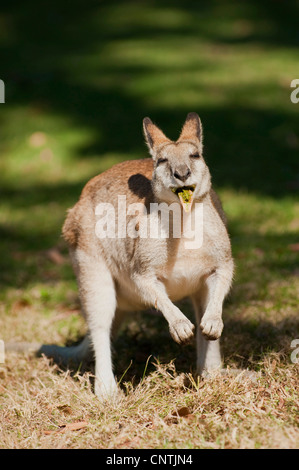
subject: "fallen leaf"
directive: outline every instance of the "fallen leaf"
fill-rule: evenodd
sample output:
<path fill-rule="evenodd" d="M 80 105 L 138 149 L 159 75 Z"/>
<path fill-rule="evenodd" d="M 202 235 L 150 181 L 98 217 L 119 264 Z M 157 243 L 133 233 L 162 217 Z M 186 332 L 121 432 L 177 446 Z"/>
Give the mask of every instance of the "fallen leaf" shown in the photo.
<path fill-rule="evenodd" d="M 181 417 L 184 417 L 190 414 L 190 412 L 189 408 L 185 406 L 186 407 L 182 407 L 176 411 L 176 414 Z M 172 414 L 175 415 L 175 412 Z"/>
<path fill-rule="evenodd" d="M 29 300 L 25 299 L 26 298 L 22 298 L 15 301 L 12 306 L 12 310 L 17 312 L 17 311 L 21 310 L 25 307 L 29 306 L 30 304 Z"/>
<path fill-rule="evenodd" d="M 86 421 L 80 421 L 78 422 L 68 423 L 60 425 L 58 429 L 54 430 L 45 430 L 44 429 L 43 434 L 48 435 L 63 433 L 67 430 L 74 431 L 80 430 L 84 428 L 88 425 L 88 422 Z"/>
<path fill-rule="evenodd" d="M 78 422 L 68 423 L 65 425 L 63 425 L 62 429 L 68 429 L 72 431 L 80 430 L 88 425 L 87 421 L 82 421 Z"/>
<path fill-rule="evenodd" d="M 177 424 L 178 422 L 178 418 L 182 417 L 185 418 L 190 418 L 192 415 L 188 407 L 184 406 L 172 412 L 171 416 L 167 416 L 164 421 L 168 424 Z"/>
<path fill-rule="evenodd" d="M 58 405 L 57 408 L 61 411 L 66 414 L 71 414 L 72 412 L 72 410 L 70 406 L 66 404 L 61 404 L 63 405 Z"/>
<path fill-rule="evenodd" d="M 288 245 L 288 247 L 291 251 L 296 252 L 298 252 L 299 250 L 299 243 L 294 243 L 296 244 L 292 244 Z"/>
<path fill-rule="evenodd" d="M 46 255 L 50 261 L 51 260 L 54 264 L 60 265 L 64 263 L 65 261 L 65 260 L 64 256 L 60 253 L 58 249 L 54 248 L 52 248 L 46 252 Z"/>

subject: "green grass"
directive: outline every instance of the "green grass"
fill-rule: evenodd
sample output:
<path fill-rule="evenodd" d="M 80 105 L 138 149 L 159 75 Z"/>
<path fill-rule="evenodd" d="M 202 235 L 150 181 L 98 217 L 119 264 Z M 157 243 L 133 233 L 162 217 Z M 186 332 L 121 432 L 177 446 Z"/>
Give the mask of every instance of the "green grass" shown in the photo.
<path fill-rule="evenodd" d="M 87 413 L 91 428 L 74 436 L 62 434 L 60 446 L 73 447 L 219 447 L 278 447 L 298 447 L 298 432 L 295 418 L 298 401 L 298 369 L 290 363 L 291 341 L 299 336 L 298 309 L 298 240 L 299 225 L 298 118 L 299 106 L 290 102 L 290 83 L 298 74 L 298 2 L 250 1 L 153 1 L 72 2 L 72 8 L 62 2 L 54 1 L 46 7 L 35 0 L 0 7 L 1 78 L 6 83 L 6 103 L 0 106 L 0 335 L 4 340 L 70 343 L 84 335 L 85 327 L 80 316 L 76 285 L 61 233 L 66 210 L 75 203 L 89 178 L 123 160 L 148 156 L 142 134 L 142 118 L 149 115 L 173 140 L 177 137 L 188 111 L 198 111 L 204 126 L 205 157 L 226 210 L 236 267 L 234 287 L 225 305 L 222 345 L 226 366 L 247 367 L 265 374 L 262 386 L 246 385 L 237 390 L 233 384 L 217 379 L 214 386 L 208 383 L 198 390 L 193 382 L 189 387 L 174 386 L 167 371 L 175 358 L 175 374 L 193 372 L 195 365 L 195 345 L 182 348 L 173 343 L 163 318 L 142 314 L 127 324 L 114 345 L 115 372 L 128 396 L 121 406 L 105 411 L 96 403 L 83 379 L 67 378 L 35 359 L 16 363 L 8 357 L 2 391 L 0 382 L 0 407 L 10 432 L 1 445 L 10 447 L 55 446 L 57 436 L 42 434 L 54 416 L 55 427 L 63 414 L 58 405 L 60 392 L 67 393 L 74 420 L 86 418 L 80 403 L 92 402 Z M 193 418 L 173 422 L 172 409 L 187 405 Z M 35 423 L 29 429 L 21 418 L 26 413 L 26 397 Z M 34 394 L 40 397 L 42 424 L 33 410 Z M 52 391 L 53 395 L 31 376 L 36 368 Z M 182 310 L 193 316 L 188 301 L 182 303 Z M 230 387 L 234 388 L 238 398 L 230 404 Z M 121 428 L 132 436 L 127 440 L 117 424 L 119 418 Z M 134 428 L 139 415 L 141 424 Z M 217 395 L 217 385 L 224 396 Z M 259 409 L 257 398 L 264 403 Z M 92 434 L 98 434 L 92 444 Z"/>

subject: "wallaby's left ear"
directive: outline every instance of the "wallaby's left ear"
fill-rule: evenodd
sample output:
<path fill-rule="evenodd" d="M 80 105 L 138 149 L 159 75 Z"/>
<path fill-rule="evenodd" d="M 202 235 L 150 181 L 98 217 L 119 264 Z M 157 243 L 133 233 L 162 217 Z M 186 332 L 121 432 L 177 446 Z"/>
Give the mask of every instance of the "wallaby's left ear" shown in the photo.
<path fill-rule="evenodd" d="M 203 142 L 203 137 L 202 126 L 201 121 L 199 117 L 196 112 L 192 112 L 187 115 L 187 116 L 186 120 L 184 124 L 179 138 L 178 141 L 188 140 L 189 141 L 194 141 L 198 144 L 199 143 L 201 147 Z"/>
<path fill-rule="evenodd" d="M 153 123 L 149 117 L 147 117 L 143 119 L 143 125 L 144 135 L 150 152 L 153 157 L 155 158 L 157 148 L 162 144 L 170 142 L 170 141 L 158 127 L 154 124 Z"/>

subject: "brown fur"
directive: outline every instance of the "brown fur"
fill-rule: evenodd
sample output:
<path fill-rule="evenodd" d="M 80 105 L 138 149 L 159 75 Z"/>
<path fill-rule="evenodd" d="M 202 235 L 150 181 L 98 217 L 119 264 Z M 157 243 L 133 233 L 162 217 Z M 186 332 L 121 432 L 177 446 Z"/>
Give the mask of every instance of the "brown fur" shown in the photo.
<path fill-rule="evenodd" d="M 67 216 L 62 231 L 63 236 L 66 241 L 72 248 L 76 248 L 80 243 L 84 242 L 84 238 L 82 232 L 86 220 L 91 217 L 93 223 L 88 222 L 87 226 L 91 231 L 90 236 L 94 237 L 94 228 L 95 224 L 94 209 L 99 202 L 109 202 L 114 203 L 109 194 L 126 194 L 128 199 L 128 203 L 142 202 L 147 206 L 147 201 L 154 201 L 154 197 L 152 189 L 152 176 L 154 168 L 153 160 L 149 158 L 141 160 L 129 160 L 118 164 L 91 179 L 84 187 L 78 202 L 73 208 L 68 210 Z M 214 206 L 222 220 L 226 225 L 227 220 L 220 200 L 215 191 L 211 187 L 210 192 L 211 200 Z M 103 199 L 102 193 L 107 196 Z"/>

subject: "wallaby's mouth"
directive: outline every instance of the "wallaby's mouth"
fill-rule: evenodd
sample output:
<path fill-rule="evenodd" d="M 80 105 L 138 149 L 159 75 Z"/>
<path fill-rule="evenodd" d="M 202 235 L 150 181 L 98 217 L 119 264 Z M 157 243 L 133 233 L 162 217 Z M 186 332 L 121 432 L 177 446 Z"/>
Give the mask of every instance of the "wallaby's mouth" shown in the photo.
<path fill-rule="evenodd" d="M 176 188 L 172 188 L 172 190 L 178 197 L 182 206 L 184 211 L 189 213 L 192 207 L 192 206 L 194 195 L 195 185 L 190 185 L 192 186 L 187 186 Z"/>

